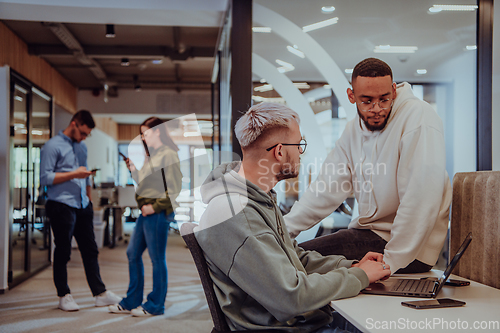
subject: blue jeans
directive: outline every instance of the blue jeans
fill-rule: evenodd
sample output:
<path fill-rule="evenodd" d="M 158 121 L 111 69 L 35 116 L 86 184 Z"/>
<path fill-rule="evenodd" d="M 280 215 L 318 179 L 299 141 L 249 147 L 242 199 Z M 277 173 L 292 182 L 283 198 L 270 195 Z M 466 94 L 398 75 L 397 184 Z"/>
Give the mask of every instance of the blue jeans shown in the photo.
<path fill-rule="evenodd" d="M 167 239 L 170 223 L 174 221 L 174 212 L 167 216 L 161 212 L 143 217 L 142 213 L 137 220 L 136 225 L 127 250 L 127 255 L 129 262 L 129 274 L 130 280 L 127 295 L 119 304 L 125 309 L 130 310 L 135 308 L 141 305 L 149 313 L 155 315 L 160 315 L 164 313 L 168 282 L 166 259 L 166 253 Z M 153 288 L 147 297 L 147 301 L 143 304 L 144 282 L 144 267 L 142 259 L 142 255 L 147 247 L 152 262 L 153 270 Z"/>

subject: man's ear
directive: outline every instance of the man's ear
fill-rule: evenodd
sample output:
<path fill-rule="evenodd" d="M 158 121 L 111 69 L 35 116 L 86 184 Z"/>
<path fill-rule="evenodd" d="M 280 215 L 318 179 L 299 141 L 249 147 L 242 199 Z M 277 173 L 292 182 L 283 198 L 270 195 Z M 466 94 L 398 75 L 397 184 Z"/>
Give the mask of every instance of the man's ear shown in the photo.
<path fill-rule="evenodd" d="M 353 104 L 355 103 L 355 99 L 353 91 L 351 88 L 348 88 L 347 90 L 347 94 L 349 101 Z"/>
<path fill-rule="evenodd" d="M 281 161 L 283 158 L 283 145 L 281 144 L 279 144 L 275 147 L 274 152 L 274 156 L 277 161 L 281 162 Z"/>
<path fill-rule="evenodd" d="M 396 83 L 393 83 L 393 88 L 392 86 L 393 90 L 393 99 L 396 99 L 397 96 Z"/>

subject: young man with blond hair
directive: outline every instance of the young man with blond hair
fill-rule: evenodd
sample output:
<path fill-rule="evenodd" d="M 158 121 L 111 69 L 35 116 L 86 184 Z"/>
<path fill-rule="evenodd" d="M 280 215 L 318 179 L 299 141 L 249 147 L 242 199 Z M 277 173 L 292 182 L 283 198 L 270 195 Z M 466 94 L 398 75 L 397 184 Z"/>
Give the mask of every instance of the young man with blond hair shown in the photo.
<path fill-rule="evenodd" d="M 329 307 L 331 300 L 355 296 L 370 283 L 390 275 L 389 266 L 382 262 L 382 255 L 369 252 L 359 263 L 339 255 L 323 256 L 316 252 L 303 250 L 290 238 L 281 213 L 276 204 L 274 187 L 280 180 L 297 177 L 301 153 L 306 149 L 306 142 L 302 138 L 299 127 L 299 117 L 294 111 L 283 105 L 262 102 L 252 107 L 238 121 L 235 128 L 236 136 L 242 148 L 243 161 L 224 164 L 214 169 L 201 188 L 202 199 L 208 205 L 194 234 L 205 255 L 218 299 L 229 326 L 233 330 L 280 329 L 292 332 L 345 332 L 337 326 L 345 326 L 346 322 Z"/>

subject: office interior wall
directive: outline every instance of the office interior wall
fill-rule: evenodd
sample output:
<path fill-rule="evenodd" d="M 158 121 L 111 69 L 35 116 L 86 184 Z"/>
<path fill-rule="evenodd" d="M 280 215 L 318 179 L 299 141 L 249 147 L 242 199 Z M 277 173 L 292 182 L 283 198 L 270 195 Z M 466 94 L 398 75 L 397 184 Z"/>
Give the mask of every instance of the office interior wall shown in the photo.
<path fill-rule="evenodd" d="M 493 40 L 493 73 L 492 96 L 492 154 L 493 170 L 500 170 L 500 58 L 500 2 L 497 2 L 494 7 L 494 17 Z"/>
<path fill-rule="evenodd" d="M 450 83 L 451 93 L 447 101 L 445 132 L 447 157 L 452 157 L 447 159 L 447 169 L 451 179 L 456 172 L 470 172 L 476 170 L 476 65 L 476 52 L 465 52 L 449 60 L 436 69 L 436 73 L 446 81 Z M 451 135 L 446 135 L 451 131 Z M 450 160 L 453 164 L 449 165 Z"/>
<path fill-rule="evenodd" d="M 136 114 L 141 120 L 135 123 L 140 123 L 151 115 L 155 115 L 161 117 L 162 115 L 169 116 L 179 114 L 183 115 L 195 112 L 207 116 L 211 116 L 211 100 L 210 89 L 202 90 L 182 90 L 178 92 L 174 90 L 144 90 L 136 92 L 132 89 L 120 89 L 118 92 L 118 97 L 108 97 L 108 102 L 104 102 L 104 96 L 102 90 L 97 97 L 90 90 L 82 90 L 78 92 L 78 97 L 77 110 L 86 109 L 95 114 L 127 114 L 132 115 Z M 144 114 L 143 118 L 140 114 Z"/>
<path fill-rule="evenodd" d="M 10 152 L 9 147 L 10 143 L 9 130 L 9 107 L 10 95 L 9 91 L 10 83 L 9 66 L 4 66 L 0 68 L 0 157 L 0 293 L 8 289 L 8 278 L 9 234 L 9 211 L 9 154 Z"/>
<path fill-rule="evenodd" d="M 116 182 L 118 175 L 118 144 L 116 140 L 99 129 L 95 128 L 92 132 L 90 137 L 85 140 L 88 150 L 88 157 L 87 161 L 89 169 L 99 168 L 94 179 L 97 184 L 104 182 Z"/>

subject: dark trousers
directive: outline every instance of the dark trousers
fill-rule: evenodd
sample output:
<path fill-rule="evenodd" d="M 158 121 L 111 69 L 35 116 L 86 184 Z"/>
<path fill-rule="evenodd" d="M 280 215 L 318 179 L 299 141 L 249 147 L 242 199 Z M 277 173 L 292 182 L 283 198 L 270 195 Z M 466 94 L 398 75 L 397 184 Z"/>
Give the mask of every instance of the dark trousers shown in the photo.
<path fill-rule="evenodd" d="M 62 297 L 71 292 L 67 280 L 67 264 L 70 259 L 72 247 L 71 243 L 73 235 L 75 237 L 82 259 L 88 284 L 94 297 L 106 291 L 105 286 L 101 279 L 98 261 L 98 248 L 95 240 L 93 224 L 93 208 L 91 203 L 84 209 L 77 209 L 55 201 L 48 201 L 46 204 L 46 211 L 49 218 L 54 236 L 55 249 L 54 250 L 53 277 L 58 296 Z"/>
<path fill-rule="evenodd" d="M 330 254 L 342 255 L 351 260 L 355 259 L 358 260 L 362 259 L 367 252 L 376 252 L 383 253 L 387 242 L 371 230 L 357 229 L 343 229 L 331 234 L 316 238 L 298 245 L 305 250 L 313 250 L 318 252 L 323 255 L 332 255 Z M 399 269 L 396 273 L 405 274 L 427 272 L 433 267 L 418 260 L 414 260 L 407 267 Z"/>

